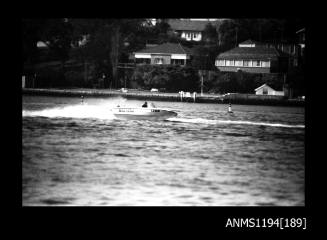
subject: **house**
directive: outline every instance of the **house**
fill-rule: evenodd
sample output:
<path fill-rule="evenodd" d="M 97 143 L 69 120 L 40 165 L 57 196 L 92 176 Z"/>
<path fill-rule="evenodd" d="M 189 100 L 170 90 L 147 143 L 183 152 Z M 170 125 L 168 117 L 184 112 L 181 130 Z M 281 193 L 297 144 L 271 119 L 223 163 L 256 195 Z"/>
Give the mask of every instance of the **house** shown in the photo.
<path fill-rule="evenodd" d="M 265 84 L 264 84 L 259 87 L 255 89 L 255 94 L 258 95 L 271 95 L 284 96 L 284 91 L 277 91 L 272 88 L 269 85 Z"/>
<path fill-rule="evenodd" d="M 197 20 L 177 19 L 169 19 L 167 22 L 170 26 L 173 32 L 177 34 L 182 38 L 188 41 L 201 41 L 203 38 L 203 31 L 204 31 L 207 24 L 213 24 L 211 25 L 216 26 L 222 21 L 216 20 L 217 21 L 207 20 Z"/>
<path fill-rule="evenodd" d="M 256 73 L 269 73 L 286 72 L 288 64 L 288 55 L 278 50 L 274 47 L 268 47 L 264 44 L 256 41 L 251 40 L 247 40 L 247 41 L 240 43 L 239 46 L 228 51 L 222 53 L 218 55 L 215 62 L 215 66 L 221 71 L 226 72 L 236 72 L 240 70 L 247 72 Z"/>
<path fill-rule="evenodd" d="M 48 49 L 48 46 L 49 42 L 39 41 L 37 43 L 37 48 L 40 49 Z"/>
<path fill-rule="evenodd" d="M 149 64 L 166 64 L 181 65 L 185 65 L 189 63 L 191 59 L 192 55 L 192 51 L 188 48 L 183 46 L 179 43 L 165 43 L 160 45 L 149 47 L 134 53 L 134 56 L 136 64 L 144 63 Z"/>

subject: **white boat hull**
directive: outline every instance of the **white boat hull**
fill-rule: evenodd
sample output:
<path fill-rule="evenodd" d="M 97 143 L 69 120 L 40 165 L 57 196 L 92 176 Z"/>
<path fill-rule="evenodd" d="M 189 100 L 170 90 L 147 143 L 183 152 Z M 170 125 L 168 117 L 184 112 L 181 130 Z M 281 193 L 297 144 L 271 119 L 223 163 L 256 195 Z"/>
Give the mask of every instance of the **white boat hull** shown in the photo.
<path fill-rule="evenodd" d="M 120 119 L 139 120 L 165 120 L 169 118 L 176 117 L 177 113 L 173 111 L 155 108 L 136 108 L 116 107 L 118 108 L 114 108 L 111 110 L 116 118 Z"/>

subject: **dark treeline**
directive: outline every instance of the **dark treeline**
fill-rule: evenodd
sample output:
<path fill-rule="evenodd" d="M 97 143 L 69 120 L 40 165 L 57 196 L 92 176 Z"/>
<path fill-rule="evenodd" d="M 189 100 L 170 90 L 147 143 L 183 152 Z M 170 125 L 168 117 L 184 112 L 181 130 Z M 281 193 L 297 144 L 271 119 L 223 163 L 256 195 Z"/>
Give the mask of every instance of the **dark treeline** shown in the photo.
<path fill-rule="evenodd" d="M 158 19 L 154 27 L 148 19 L 77 19 L 62 18 L 58 19 L 22 19 L 23 68 L 25 72 L 28 65 L 29 73 L 41 75 L 49 82 L 38 83 L 45 86 L 75 86 L 86 87 L 91 86 L 101 78 L 103 88 L 114 87 L 122 87 L 121 74 L 117 67 L 118 63 L 125 63 L 130 61 L 130 54 L 143 48 L 148 44 L 159 44 L 165 42 L 178 42 L 193 49 L 195 55 L 190 66 L 195 70 L 203 69 L 217 71 L 214 65 L 215 59 L 218 54 L 234 47 L 240 42 L 250 39 L 265 42 L 296 42 L 296 31 L 305 25 L 301 19 L 237 19 L 225 20 L 219 25 L 207 25 L 201 42 L 189 42 L 176 36 L 165 19 Z M 36 67 L 37 65 L 51 60 L 59 61 L 60 65 L 55 68 L 47 66 L 41 69 Z M 164 82 L 165 77 L 159 77 L 157 73 L 151 82 L 161 85 L 160 81 Z M 41 50 L 36 46 L 39 41 L 46 43 L 48 50 Z M 71 60 L 80 64 L 73 69 L 66 66 Z M 143 85 L 138 77 L 139 86 L 148 86 L 149 79 L 143 79 Z M 125 75 L 131 77 L 140 76 L 134 72 Z M 192 79 L 189 87 L 193 88 L 194 84 Z M 189 76 L 179 72 L 173 74 Z M 207 86 L 211 86 L 214 82 L 208 82 Z"/>

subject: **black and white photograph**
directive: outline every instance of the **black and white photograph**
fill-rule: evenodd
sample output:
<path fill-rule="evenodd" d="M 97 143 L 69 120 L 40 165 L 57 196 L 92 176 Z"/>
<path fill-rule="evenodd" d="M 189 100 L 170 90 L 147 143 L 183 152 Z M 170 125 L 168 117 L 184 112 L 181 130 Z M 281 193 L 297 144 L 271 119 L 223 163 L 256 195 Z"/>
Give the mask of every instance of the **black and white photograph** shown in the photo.
<path fill-rule="evenodd" d="M 306 25 L 302 18 L 211 18 L 22 18 L 22 72 L 20 77 L 22 94 L 22 206 L 193 206 L 248 207 L 257 206 L 306 207 L 305 183 L 305 104 L 306 98 L 304 72 L 306 62 L 305 47 Z"/>

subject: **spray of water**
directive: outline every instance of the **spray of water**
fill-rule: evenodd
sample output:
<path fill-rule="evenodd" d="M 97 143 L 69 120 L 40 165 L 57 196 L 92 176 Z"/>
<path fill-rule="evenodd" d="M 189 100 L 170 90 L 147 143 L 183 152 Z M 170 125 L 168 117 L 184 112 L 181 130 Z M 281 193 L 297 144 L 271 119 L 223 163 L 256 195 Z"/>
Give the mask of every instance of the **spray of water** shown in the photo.
<path fill-rule="evenodd" d="M 110 110 L 111 108 L 119 106 L 124 108 L 126 105 L 126 99 L 122 98 L 116 98 L 109 101 L 98 101 L 94 103 L 90 103 L 86 102 L 68 106 L 62 107 L 58 107 L 47 109 L 33 111 L 24 109 L 22 113 L 23 117 L 37 117 L 60 118 L 86 118 L 107 119 L 105 120 L 115 119 L 115 117 Z M 199 118 L 182 118 L 178 117 L 168 119 L 168 121 L 185 123 L 206 124 L 228 124 L 249 125 L 268 126 L 272 127 L 295 128 L 305 128 L 305 125 L 293 125 L 277 123 L 245 121 L 235 120 L 214 120 Z M 135 103 L 129 102 L 127 107 L 139 107 Z"/>
<path fill-rule="evenodd" d="M 29 110 L 23 110 L 22 115 L 24 117 L 37 117 L 60 118 L 86 118 L 109 119 L 113 119 L 115 118 L 110 109 L 118 105 L 123 106 L 126 99 L 116 98 L 118 99 L 112 99 L 109 101 L 103 101 L 92 103 L 85 102 L 74 105 L 70 105 L 68 106 L 51 108 L 40 110 L 33 111 Z"/>
<path fill-rule="evenodd" d="M 23 111 L 23 116 L 28 116 L 30 117 L 37 116 L 53 118 L 60 118 L 58 117 L 67 118 L 90 118 L 109 119 L 113 118 L 113 115 L 109 112 L 111 111 L 105 111 L 104 107 L 98 106 L 92 106 L 84 105 L 82 106 L 69 106 L 61 108 L 45 109 L 46 110 L 34 111 Z"/>

